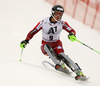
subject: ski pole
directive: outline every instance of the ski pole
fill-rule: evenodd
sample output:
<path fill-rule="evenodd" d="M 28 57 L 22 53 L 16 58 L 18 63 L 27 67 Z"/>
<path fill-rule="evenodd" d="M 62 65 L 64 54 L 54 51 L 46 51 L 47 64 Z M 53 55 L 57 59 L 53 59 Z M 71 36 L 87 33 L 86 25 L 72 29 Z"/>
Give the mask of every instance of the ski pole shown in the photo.
<path fill-rule="evenodd" d="M 100 52 L 99 52 L 87 45 L 78 40 L 75 40 L 78 42 L 89 48 L 94 51 L 98 53 L 99 55 L 100 53 Z"/>
<path fill-rule="evenodd" d="M 23 50 L 22 48 L 20 56 L 20 60 L 18 61 L 21 61 Z"/>

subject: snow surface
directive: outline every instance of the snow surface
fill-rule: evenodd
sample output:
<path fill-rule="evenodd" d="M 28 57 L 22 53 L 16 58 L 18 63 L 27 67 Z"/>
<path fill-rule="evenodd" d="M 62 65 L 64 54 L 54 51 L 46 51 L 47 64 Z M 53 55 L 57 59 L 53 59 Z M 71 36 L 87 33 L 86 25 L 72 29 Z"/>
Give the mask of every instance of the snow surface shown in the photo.
<path fill-rule="evenodd" d="M 48 57 L 43 55 L 40 49 L 41 43 L 41 31 L 33 37 L 33 38 L 24 50 L 22 56 L 22 62 L 19 62 L 21 52 L 21 48 L 19 46 L 20 42 L 25 39 L 25 38 L 27 34 L 39 21 L 45 17 L 46 17 L 50 16 L 51 12 L 51 5 L 43 0 L 0 0 L 0 50 L 0 86 L 63 86 L 100 86 L 100 59 L 100 54 L 97 53 L 77 42 L 71 42 L 67 37 L 68 33 L 64 31 L 62 31 L 61 36 L 61 38 L 65 52 L 71 59 L 79 64 L 83 71 L 85 75 L 90 76 L 89 80 L 85 82 L 77 81 L 74 78 L 75 74 L 74 73 L 70 76 L 57 71 L 52 68 L 51 67 L 47 68 L 42 65 L 42 61 L 44 61 L 44 60 L 52 62 Z M 98 51 L 100 51 L 100 32 L 98 32 L 88 26 L 86 26 L 80 22 L 71 18 L 70 16 L 64 14 L 63 19 L 64 20 L 68 22 L 70 26 L 71 26 L 76 30 L 77 34 L 77 39 L 88 45 Z"/>

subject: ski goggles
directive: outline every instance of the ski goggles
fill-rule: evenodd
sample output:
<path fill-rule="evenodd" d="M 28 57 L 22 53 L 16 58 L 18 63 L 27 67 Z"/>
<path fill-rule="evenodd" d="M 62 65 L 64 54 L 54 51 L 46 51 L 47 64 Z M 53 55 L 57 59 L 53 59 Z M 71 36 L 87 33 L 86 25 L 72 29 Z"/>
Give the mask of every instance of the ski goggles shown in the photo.
<path fill-rule="evenodd" d="M 54 14 L 56 16 L 60 15 L 61 17 L 63 14 L 63 12 L 61 12 L 55 11 Z"/>

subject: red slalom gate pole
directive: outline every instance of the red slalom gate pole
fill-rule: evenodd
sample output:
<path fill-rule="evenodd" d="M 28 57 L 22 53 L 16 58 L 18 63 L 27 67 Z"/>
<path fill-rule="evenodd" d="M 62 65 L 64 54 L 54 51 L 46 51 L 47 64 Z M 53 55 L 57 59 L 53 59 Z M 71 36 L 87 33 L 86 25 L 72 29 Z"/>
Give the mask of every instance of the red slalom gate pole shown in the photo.
<path fill-rule="evenodd" d="M 95 21 L 97 14 L 99 6 L 99 2 L 96 7 L 96 11 L 94 17 L 91 28 L 95 27 L 94 26 Z"/>
<path fill-rule="evenodd" d="M 73 16 L 72 16 L 74 19 L 75 15 L 76 9 L 78 1 L 79 0 L 76 0 L 75 6 L 74 9 Z"/>
<path fill-rule="evenodd" d="M 87 0 L 87 4 L 85 13 L 83 21 L 84 24 L 85 22 L 88 9 L 89 1 L 89 0 Z"/>

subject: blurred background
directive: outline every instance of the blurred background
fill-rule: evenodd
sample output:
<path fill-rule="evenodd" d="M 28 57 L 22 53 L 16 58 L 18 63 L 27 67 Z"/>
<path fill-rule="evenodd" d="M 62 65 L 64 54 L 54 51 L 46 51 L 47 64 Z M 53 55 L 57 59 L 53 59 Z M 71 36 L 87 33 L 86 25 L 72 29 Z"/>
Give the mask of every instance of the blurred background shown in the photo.
<path fill-rule="evenodd" d="M 60 86 L 64 85 L 65 86 L 100 86 L 100 74 L 99 76 L 100 70 L 100 54 L 97 53 L 93 51 L 81 44 L 77 42 L 71 42 L 68 38 L 68 34 L 67 32 L 63 30 L 60 38 L 63 44 L 63 47 L 66 55 L 68 55 L 74 62 L 78 63 L 81 68 L 86 76 L 90 76 L 90 79 L 86 82 L 78 82 L 74 80 L 75 75 L 74 73 L 70 76 L 57 71 L 53 68 L 48 65 L 47 66 L 49 67 L 44 67 L 41 62 L 45 60 L 50 62 L 53 64 L 52 60 L 48 57 L 43 55 L 40 48 L 42 38 L 41 31 L 36 34 L 29 43 L 23 51 L 22 56 L 22 60 L 21 62 L 19 61 L 21 53 L 20 42 L 25 39 L 29 31 L 33 29 L 37 23 L 46 17 L 50 17 L 51 11 L 52 6 L 56 4 L 60 4 L 64 7 L 65 11 L 64 16 L 63 14 L 62 20 L 66 21 L 76 32 L 76 35 L 77 39 L 81 41 L 99 52 L 100 52 L 100 7 L 99 0 L 0 0 L 0 86 Z"/>

